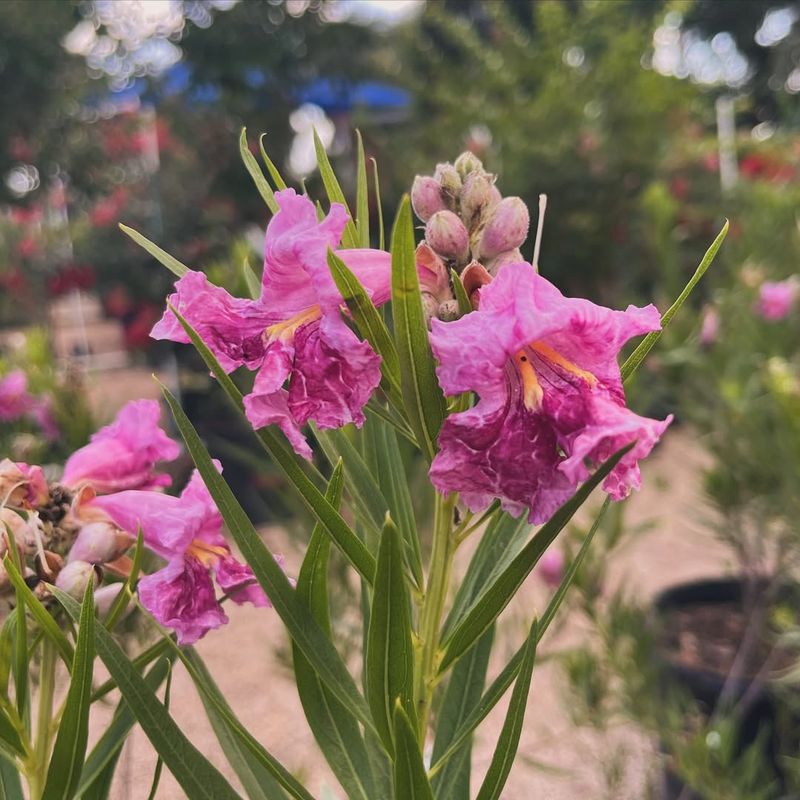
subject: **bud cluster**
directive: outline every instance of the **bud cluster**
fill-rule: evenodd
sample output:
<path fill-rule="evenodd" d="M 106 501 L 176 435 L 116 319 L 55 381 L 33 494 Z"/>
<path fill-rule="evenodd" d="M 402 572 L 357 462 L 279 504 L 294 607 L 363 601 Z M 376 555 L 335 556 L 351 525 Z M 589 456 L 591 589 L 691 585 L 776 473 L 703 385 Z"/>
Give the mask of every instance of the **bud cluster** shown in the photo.
<path fill-rule="evenodd" d="M 77 599 L 82 597 L 89 579 L 98 585 L 103 575 L 103 568 L 121 558 L 131 545 L 131 538 L 84 502 L 92 493 L 86 489 L 74 491 L 57 483 L 48 483 L 39 468 L 27 468 L 26 474 L 17 463 L 5 458 L 0 463 L 0 490 L 5 501 L 0 510 L 0 599 L 9 601 L 15 592 L 2 560 L 15 546 L 18 555 L 17 563 L 21 565 L 24 579 L 39 599 L 46 600 L 49 595 L 46 584 L 54 584 Z M 116 594 L 118 586 L 108 587 Z"/>
<path fill-rule="evenodd" d="M 477 156 L 467 151 L 459 156 L 454 163 L 439 163 L 433 176 L 416 176 L 411 191 L 411 202 L 417 217 L 425 223 L 425 238 L 417 253 L 425 311 L 428 318 L 453 319 L 457 314 L 457 306 L 449 284 L 449 271 L 454 268 L 464 279 L 469 274 L 473 290 L 492 278 L 503 264 L 523 260 L 519 248 L 527 237 L 530 219 L 527 207 L 520 197 L 503 198 L 495 184 L 496 176 L 486 171 Z M 426 272 L 438 275 L 426 283 Z"/>

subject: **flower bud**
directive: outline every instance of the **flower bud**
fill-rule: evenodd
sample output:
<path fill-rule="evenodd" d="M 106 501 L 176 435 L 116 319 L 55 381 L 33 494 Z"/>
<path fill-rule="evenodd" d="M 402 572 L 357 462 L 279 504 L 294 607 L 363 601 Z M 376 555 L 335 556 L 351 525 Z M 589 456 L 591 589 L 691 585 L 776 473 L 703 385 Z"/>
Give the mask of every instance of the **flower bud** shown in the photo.
<path fill-rule="evenodd" d="M 415 213 L 420 220 L 427 222 L 433 214 L 446 208 L 442 193 L 442 187 L 436 179 L 429 176 L 416 176 L 411 189 L 411 202 Z"/>
<path fill-rule="evenodd" d="M 78 600 L 82 599 L 89 581 L 93 579 L 95 587 L 99 583 L 100 577 L 95 567 L 90 563 L 83 561 L 72 561 L 63 568 L 56 579 L 55 585 L 70 596 Z"/>
<path fill-rule="evenodd" d="M 468 229 L 472 229 L 479 221 L 483 212 L 491 207 L 493 184 L 487 175 L 482 173 L 471 173 L 465 179 L 460 197 L 462 218 Z"/>
<path fill-rule="evenodd" d="M 431 295 L 440 302 L 453 297 L 450 287 L 449 274 L 444 262 L 433 250 L 427 242 L 423 241 L 417 247 L 415 257 L 420 288 L 422 293 Z"/>
<path fill-rule="evenodd" d="M 444 258 L 461 263 L 466 261 L 469 251 L 469 236 L 466 228 L 457 215 L 450 211 L 439 211 L 431 217 L 426 226 L 425 233 L 426 242 L 437 253 Z"/>
<path fill-rule="evenodd" d="M 553 587 L 559 586 L 563 578 L 564 572 L 564 557 L 562 551 L 558 549 L 550 549 L 541 558 L 537 567 L 537 572 L 539 576 L 548 586 Z"/>
<path fill-rule="evenodd" d="M 509 197 L 503 199 L 495 208 L 482 234 L 480 242 L 480 256 L 486 258 L 492 258 L 504 252 L 519 247 L 526 239 L 530 221 L 528 209 L 524 202 L 518 197 Z"/>
<path fill-rule="evenodd" d="M 483 170 L 483 165 L 479 158 L 469 151 L 465 151 L 454 161 L 454 166 L 460 177 L 463 179 L 469 174 L 475 172 L 479 172 Z"/>
<path fill-rule="evenodd" d="M 440 304 L 437 313 L 437 318 L 443 321 L 452 321 L 459 318 L 460 314 L 457 300 L 454 299 L 448 300 Z"/>
<path fill-rule="evenodd" d="M 95 521 L 83 526 L 71 548 L 68 557 L 69 561 L 84 561 L 94 564 L 101 564 L 118 559 L 131 545 L 132 541 L 129 535 L 110 523 L 103 521 Z"/>
<path fill-rule="evenodd" d="M 98 588 L 94 594 L 95 607 L 98 613 L 101 617 L 107 615 L 112 605 L 124 587 L 124 583 L 118 582 Z M 130 602 L 126 607 L 126 613 L 132 609 L 133 605 Z"/>
<path fill-rule="evenodd" d="M 513 249 L 503 252 L 486 262 L 486 267 L 489 273 L 493 276 L 497 275 L 502 266 L 506 264 L 524 262 L 524 259 L 518 247 Z"/>
<path fill-rule="evenodd" d="M 474 310 L 478 308 L 479 300 L 478 290 L 483 286 L 491 282 L 492 277 L 482 264 L 477 261 L 472 261 L 461 274 L 461 279 L 466 293 Z"/>
<path fill-rule="evenodd" d="M 0 461 L 0 503 L 12 506 L 21 506 L 26 498 L 27 494 L 27 485 L 28 481 L 26 476 L 17 464 L 7 458 Z"/>
<path fill-rule="evenodd" d="M 454 200 L 460 192 L 462 187 L 462 183 L 461 178 L 453 165 L 448 163 L 441 163 L 437 165 L 434 174 L 434 178 L 439 184 L 446 199 Z"/>
<path fill-rule="evenodd" d="M 421 297 L 423 313 L 427 326 L 430 327 L 430 321 L 437 316 L 439 305 L 439 301 L 431 294 L 423 292 Z"/>

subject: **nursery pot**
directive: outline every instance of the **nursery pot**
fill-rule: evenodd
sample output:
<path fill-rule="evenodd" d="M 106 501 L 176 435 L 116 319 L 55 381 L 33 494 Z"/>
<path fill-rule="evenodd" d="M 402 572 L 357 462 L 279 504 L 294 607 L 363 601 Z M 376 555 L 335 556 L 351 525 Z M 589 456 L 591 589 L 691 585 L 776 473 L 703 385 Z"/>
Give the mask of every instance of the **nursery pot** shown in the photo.
<path fill-rule="evenodd" d="M 780 730 L 787 728 L 786 710 L 778 700 L 767 675 L 760 672 L 757 653 L 751 664 L 745 664 L 735 677 L 728 678 L 731 660 L 737 653 L 747 619 L 743 604 L 746 591 L 744 581 L 734 578 L 718 578 L 677 585 L 662 592 L 654 602 L 654 619 L 658 636 L 655 656 L 659 662 L 663 694 L 670 687 L 678 687 L 694 699 L 701 712 L 710 718 L 725 691 L 727 700 L 734 704 L 745 699 L 737 730 L 737 750 L 742 752 L 758 740 L 762 743 L 764 760 L 781 788 L 780 796 L 789 798 L 785 790 L 785 780 L 779 766 L 779 752 L 786 752 L 786 742 L 781 742 Z M 667 766 L 664 773 L 663 796 L 666 800 L 704 800 L 703 796 L 688 789 L 673 769 Z M 779 601 L 796 597 L 797 588 L 788 587 L 778 593 Z M 800 730 L 800 721 L 796 713 L 787 726 L 792 731 Z M 756 592 L 767 588 L 765 583 L 755 585 Z"/>

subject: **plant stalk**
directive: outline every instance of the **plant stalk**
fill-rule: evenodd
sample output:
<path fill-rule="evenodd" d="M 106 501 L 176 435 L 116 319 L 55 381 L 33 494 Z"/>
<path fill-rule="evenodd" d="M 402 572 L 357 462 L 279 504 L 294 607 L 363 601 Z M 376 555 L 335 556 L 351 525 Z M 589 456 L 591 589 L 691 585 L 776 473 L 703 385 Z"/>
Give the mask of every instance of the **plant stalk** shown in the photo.
<path fill-rule="evenodd" d="M 421 744 L 424 745 L 438 669 L 438 649 L 441 620 L 447 595 L 455 550 L 455 539 L 453 535 L 453 512 L 458 494 L 441 495 L 436 492 L 432 551 L 431 556 L 428 581 L 420 617 L 420 632 L 421 646 L 417 673 L 418 679 L 417 692 L 419 736 Z"/>
<path fill-rule="evenodd" d="M 36 728 L 31 768 L 27 775 L 28 779 L 31 800 L 39 800 L 44 790 L 47 772 L 52 732 L 51 722 L 55 687 L 55 673 L 57 661 L 57 654 L 55 644 L 47 637 L 43 637 L 42 642 L 42 654 L 40 672 Z"/>

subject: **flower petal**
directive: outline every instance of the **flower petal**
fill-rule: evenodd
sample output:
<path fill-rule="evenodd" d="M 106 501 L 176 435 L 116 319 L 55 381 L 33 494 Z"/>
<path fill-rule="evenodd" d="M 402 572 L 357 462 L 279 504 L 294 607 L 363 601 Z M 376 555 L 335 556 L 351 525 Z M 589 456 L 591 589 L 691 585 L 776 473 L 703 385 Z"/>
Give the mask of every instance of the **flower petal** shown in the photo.
<path fill-rule="evenodd" d="M 225 593 L 230 595 L 231 600 L 239 605 L 248 602 L 258 607 L 271 607 L 271 603 L 261 587 L 257 582 L 250 567 L 239 562 L 232 556 L 221 560 L 216 568 L 216 580 Z"/>
<path fill-rule="evenodd" d="M 228 622 L 228 618 L 217 601 L 212 580 L 208 570 L 197 559 L 180 557 L 173 560 L 163 569 L 140 580 L 138 587 L 139 596 L 142 604 L 161 625 L 176 630 L 178 645 L 191 645 L 208 632 Z"/>

